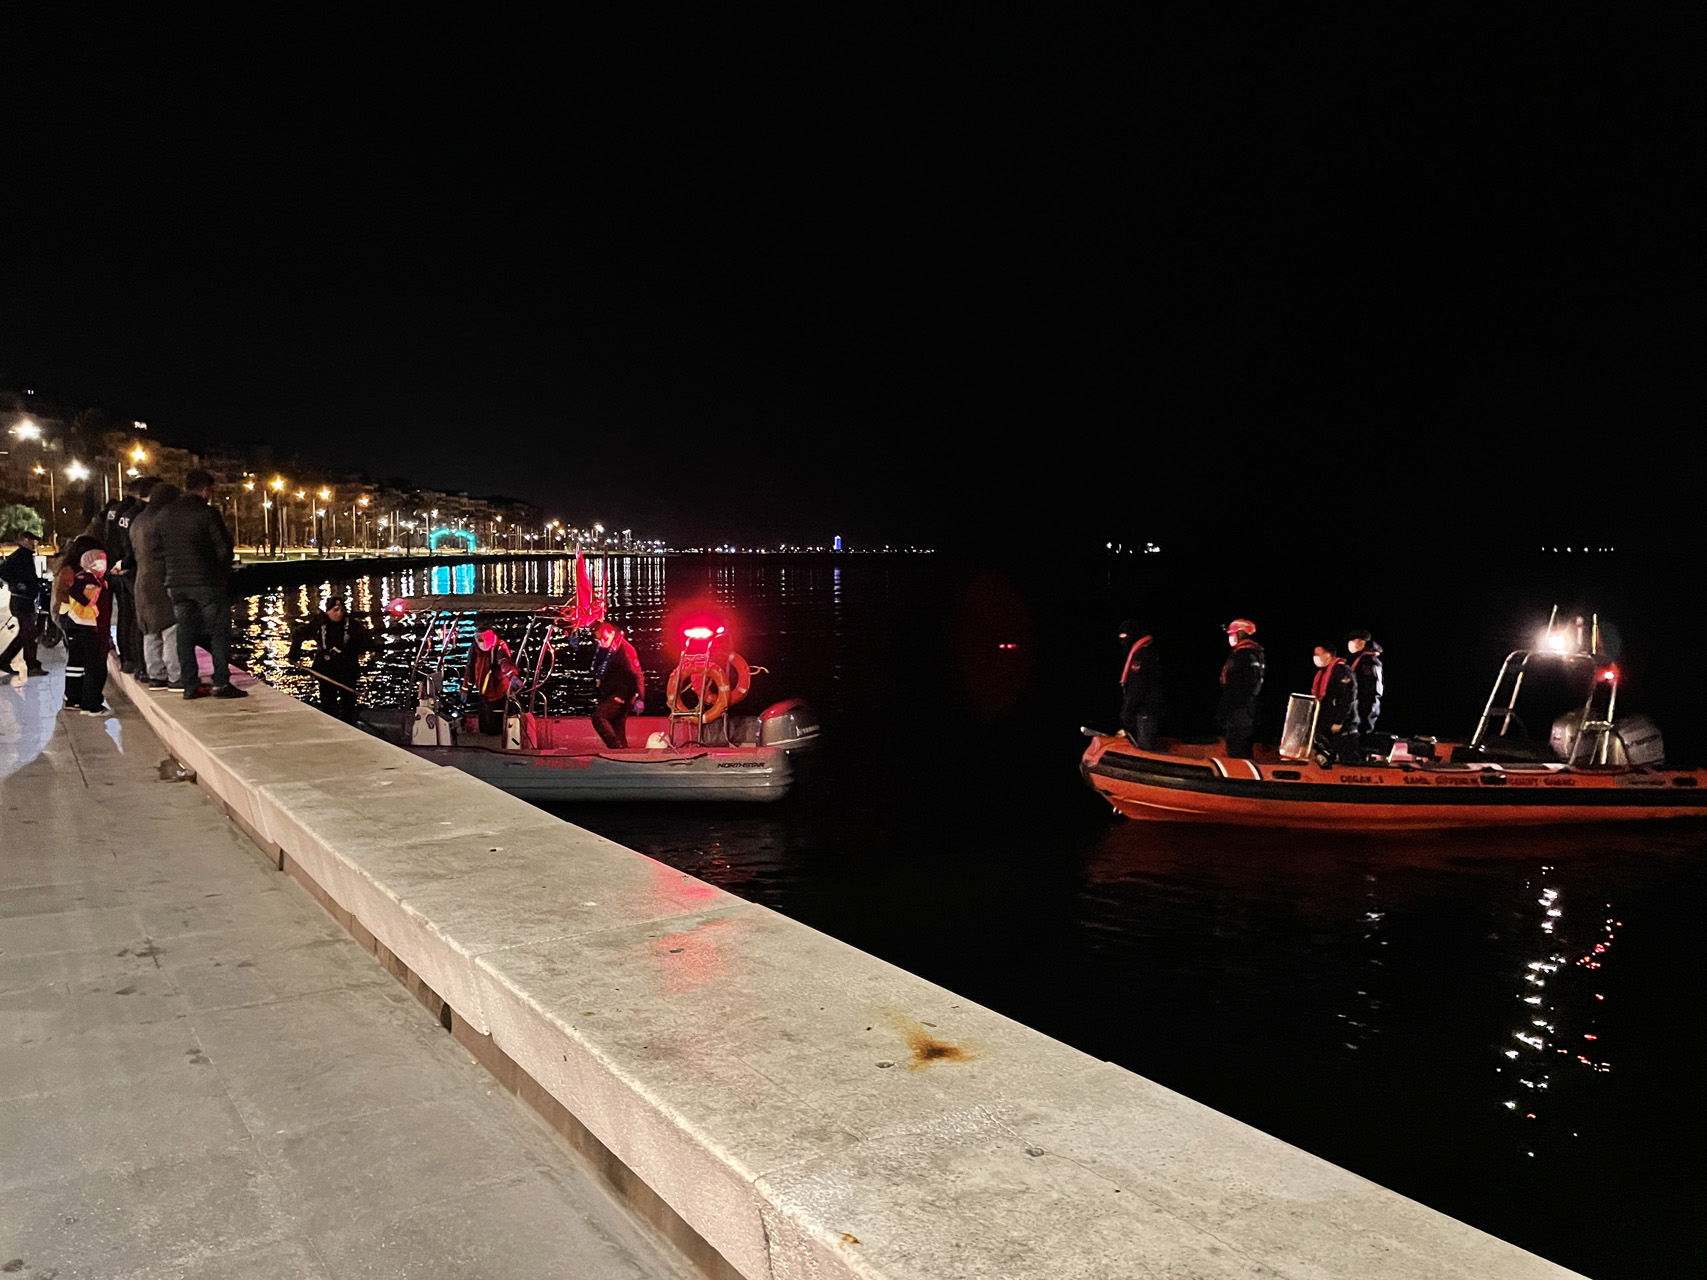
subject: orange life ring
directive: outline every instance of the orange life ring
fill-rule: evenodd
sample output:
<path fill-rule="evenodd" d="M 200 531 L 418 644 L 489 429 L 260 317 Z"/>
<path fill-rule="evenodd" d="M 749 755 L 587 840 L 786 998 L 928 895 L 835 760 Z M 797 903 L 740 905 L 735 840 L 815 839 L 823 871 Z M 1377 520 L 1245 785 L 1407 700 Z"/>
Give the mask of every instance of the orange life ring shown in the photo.
<path fill-rule="evenodd" d="M 683 714 L 701 713 L 703 723 L 713 722 L 727 712 L 731 699 L 730 679 L 727 672 L 719 668 L 696 664 L 691 668 L 684 662 L 672 671 L 666 690 L 666 702 L 672 712 Z"/>
<path fill-rule="evenodd" d="M 742 701 L 750 689 L 752 673 L 749 665 L 743 656 L 738 653 L 730 653 L 728 672 L 730 678 L 729 703 L 731 707 Z"/>

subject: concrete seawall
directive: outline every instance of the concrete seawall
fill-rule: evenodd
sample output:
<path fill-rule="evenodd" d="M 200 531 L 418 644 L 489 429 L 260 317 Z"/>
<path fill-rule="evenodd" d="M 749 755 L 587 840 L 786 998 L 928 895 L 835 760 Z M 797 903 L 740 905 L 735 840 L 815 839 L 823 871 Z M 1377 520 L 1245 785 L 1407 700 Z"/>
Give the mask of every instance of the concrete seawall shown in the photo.
<path fill-rule="evenodd" d="M 1344 1277 L 1348 1280 L 1512 1280 L 1573 1274 L 819 933 L 534 809 L 459 772 L 434 766 L 240 676 L 252 696 L 237 703 L 150 693 L 122 680 L 160 737 L 258 841 L 428 1006 L 471 1052 L 586 1152 L 635 1209 L 669 1233 L 709 1276 L 811 1280 L 842 1276 L 913 1278 Z"/>

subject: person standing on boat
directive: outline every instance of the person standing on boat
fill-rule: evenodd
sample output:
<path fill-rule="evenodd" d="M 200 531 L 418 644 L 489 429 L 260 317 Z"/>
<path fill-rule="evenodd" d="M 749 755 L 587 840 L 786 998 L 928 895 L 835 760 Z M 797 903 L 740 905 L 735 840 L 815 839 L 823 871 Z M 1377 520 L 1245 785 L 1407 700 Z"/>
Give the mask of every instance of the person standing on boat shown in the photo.
<path fill-rule="evenodd" d="M 1384 688 L 1382 657 L 1383 649 L 1368 630 L 1355 630 L 1350 633 L 1346 645 L 1347 651 L 1352 655 L 1349 665 L 1356 680 L 1359 715 L 1358 729 L 1362 737 L 1367 738 L 1374 730 L 1380 711 Z"/>
<path fill-rule="evenodd" d="M 627 749 L 626 716 L 643 710 L 644 675 L 636 651 L 621 630 L 608 620 L 602 620 L 596 628 L 597 649 L 592 670 L 597 683 L 598 705 L 592 716 L 593 725 L 608 748 Z"/>
<path fill-rule="evenodd" d="M 1129 740 L 1141 750 L 1155 750 L 1160 721 L 1165 709 L 1159 658 L 1153 637 L 1142 630 L 1135 621 L 1128 619 L 1122 623 L 1119 634 L 1120 643 L 1127 652 L 1121 676 L 1122 701 L 1120 723 Z"/>
<path fill-rule="evenodd" d="M 1310 691 L 1319 703 L 1316 733 L 1316 748 L 1331 760 L 1354 764 L 1359 758 L 1359 734 L 1358 683 L 1349 666 L 1332 645 L 1317 645 L 1312 658 L 1317 669 Z"/>
<path fill-rule="evenodd" d="M 320 704 L 326 712 L 347 723 L 355 723 L 358 707 L 357 686 L 360 678 L 362 657 L 377 649 L 372 633 L 361 619 L 348 616 L 344 598 L 335 596 L 327 599 L 320 611 L 292 632 L 288 661 L 295 663 L 305 643 L 313 642 L 317 649 L 310 668 L 316 674 Z"/>
<path fill-rule="evenodd" d="M 1226 633 L 1231 652 L 1222 669 L 1220 678 L 1222 690 L 1215 721 L 1225 741 L 1227 757 L 1249 759 L 1252 755 L 1256 720 L 1257 698 L 1261 690 L 1266 668 L 1266 658 L 1262 646 L 1255 640 L 1256 624 L 1241 617 L 1226 625 Z"/>
<path fill-rule="evenodd" d="M 475 702 L 478 718 L 478 733 L 497 736 L 503 729 L 503 710 L 511 691 L 519 677 L 509 647 L 490 628 L 480 631 L 470 649 L 463 679 L 463 694 L 465 701 Z"/>

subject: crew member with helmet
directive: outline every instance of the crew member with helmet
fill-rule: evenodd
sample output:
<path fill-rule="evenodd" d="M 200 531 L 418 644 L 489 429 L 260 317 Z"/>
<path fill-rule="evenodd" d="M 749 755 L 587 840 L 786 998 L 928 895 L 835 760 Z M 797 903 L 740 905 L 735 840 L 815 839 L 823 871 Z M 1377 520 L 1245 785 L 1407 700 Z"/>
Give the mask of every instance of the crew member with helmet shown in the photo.
<path fill-rule="evenodd" d="M 597 645 L 592 670 L 597 686 L 598 705 L 592 716 L 593 725 L 608 748 L 627 749 L 626 719 L 629 714 L 642 712 L 645 677 L 635 649 L 620 629 L 608 620 L 600 620 L 595 631 Z"/>
<path fill-rule="evenodd" d="M 357 687 L 361 673 L 361 659 L 378 648 L 370 629 L 361 619 L 349 616 L 344 597 L 334 596 L 327 598 L 321 610 L 292 631 L 288 660 L 297 661 L 304 644 L 312 642 L 317 647 L 310 669 L 323 678 L 317 681 L 321 707 L 334 717 L 349 723 L 356 722 L 358 707 Z"/>
<path fill-rule="evenodd" d="M 1315 740 L 1316 749 L 1330 761 L 1354 762 L 1359 759 L 1359 710 L 1357 681 L 1349 666 L 1332 645 L 1319 645 L 1314 648 L 1313 661 L 1317 669 L 1310 691 L 1319 703 Z"/>
<path fill-rule="evenodd" d="M 1165 695 L 1162 687 L 1160 661 L 1154 637 L 1147 633 L 1131 618 L 1121 624 L 1118 639 L 1126 653 L 1121 679 L 1122 697 L 1120 723 L 1128 739 L 1139 749 L 1155 751 L 1160 722 L 1165 710 Z"/>
<path fill-rule="evenodd" d="M 464 672 L 462 688 L 465 701 L 473 701 L 477 712 L 479 733 L 494 736 L 502 733 L 504 706 L 512 690 L 518 682 L 519 675 L 509 646 L 490 629 L 483 629 L 477 636 L 470 648 Z"/>
<path fill-rule="evenodd" d="M 1384 692 L 1383 647 L 1373 639 L 1370 630 L 1360 629 L 1350 632 L 1346 645 L 1347 652 L 1352 655 L 1348 664 L 1356 680 L 1360 735 L 1366 738 L 1374 731 Z"/>
<path fill-rule="evenodd" d="M 1224 664 L 1220 676 L 1221 694 L 1216 713 L 1216 724 L 1225 741 L 1227 757 L 1247 759 L 1252 757 L 1257 711 L 1257 698 L 1261 690 L 1266 668 L 1266 657 L 1262 647 L 1255 639 L 1256 623 L 1239 617 L 1225 627 L 1231 652 Z"/>

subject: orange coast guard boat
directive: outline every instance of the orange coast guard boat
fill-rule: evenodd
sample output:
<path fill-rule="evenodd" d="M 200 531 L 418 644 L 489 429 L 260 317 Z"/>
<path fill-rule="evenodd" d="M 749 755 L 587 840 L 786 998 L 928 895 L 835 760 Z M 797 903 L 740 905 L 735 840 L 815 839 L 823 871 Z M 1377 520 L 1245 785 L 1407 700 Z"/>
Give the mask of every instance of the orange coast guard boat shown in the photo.
<path fill-rule="evenodd" d="M 1470 741 L 1456 744 L 1424 739 L 1396 739 L 1387 753 L 1360 764 L 1336 764 L 1315 753 L 1315 699 L 1293 694 L 1280 748 L 1257 747 L 1254 760 L 1228 758 L 1224 743 L 1200 744 L 1163 740 L 1156 751 L 1140 750 L 1123 735 L 1084 730 L 1091 740 L 1080 761 L 1080 772 L 1089 786 L 1127 818 L 1346 831 L 1415 830 L 1707 817 L 1707 770 L 1666 769 L 1659 732 L 1642 716 L 1614 721 L 1619 672 L 1599 651 L 1598 624 L 1591 645 L 1566 644 L 1550 623 L 1544 647 L 1509 654 Z M 1590 682 L 1584 705 L 1557 717 L 1544 744 L 1524 740 L 1515 707 L 1525 678 L 1546 665 Z"/>

